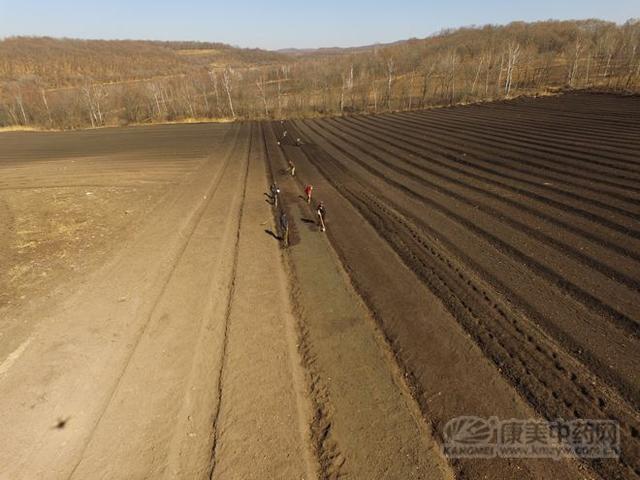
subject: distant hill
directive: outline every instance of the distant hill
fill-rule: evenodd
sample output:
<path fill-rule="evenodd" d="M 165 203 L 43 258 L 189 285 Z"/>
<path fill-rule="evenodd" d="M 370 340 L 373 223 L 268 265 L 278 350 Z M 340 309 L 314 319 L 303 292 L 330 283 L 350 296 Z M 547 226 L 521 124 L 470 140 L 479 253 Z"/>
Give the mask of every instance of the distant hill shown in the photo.
<path fill-rule="evenodd" d="M 377 49 L 382 49 L 388 47 L 405 43 L 415 39 L 411 39 L 409 40 L 402 40 L 386 43 L 379 43 L 367 45 L 351 47 L 330 47 L 308 48 L 304 49 L 292 48 L 279 49 L 275 52 L 295 57 L 304 57 L 342 55 L 346 55 L 373 51 Z"/>
<path fill-rule="evenodd" d="M 242 67 L 288 61 L 287 57 L 279 53 L 256 49 L 243 49 L 220 43 L 196 42 L 170 42 L 127 40 L 94 40 L 60 39 L 45 37 L 10 37 L 0 41 L 0 81 L 20 80 L 25 77 L 37 77 L 44 86 L 52 88 L 76 85 L 86 82 L 87 78 L 104 83 L 162 77 L 169 75 L 186 74 L 198 68 L 230 65 L 234 67 Z"/>

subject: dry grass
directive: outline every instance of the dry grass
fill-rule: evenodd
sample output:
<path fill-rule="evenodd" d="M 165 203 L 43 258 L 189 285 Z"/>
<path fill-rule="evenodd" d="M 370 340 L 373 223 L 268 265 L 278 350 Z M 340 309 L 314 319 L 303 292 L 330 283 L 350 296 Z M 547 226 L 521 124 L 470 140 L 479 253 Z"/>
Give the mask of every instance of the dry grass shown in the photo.
<path fill-rule="evenodd" d="M 179 55 L 188 56 L 197 56 L 212 55 L 216 55 L 221 53 L 221 51 L 216 49 L 184 49 L 182 50 L 178 50 L 175 52 Z"/>
<path fill-rule="evenodd" d="M 21 126 L 9 126 L 7 127 L 0 127 L 0 133 L 7 132 L 29 131 L 47 131 L 46 129 L 37 127 Z"/>

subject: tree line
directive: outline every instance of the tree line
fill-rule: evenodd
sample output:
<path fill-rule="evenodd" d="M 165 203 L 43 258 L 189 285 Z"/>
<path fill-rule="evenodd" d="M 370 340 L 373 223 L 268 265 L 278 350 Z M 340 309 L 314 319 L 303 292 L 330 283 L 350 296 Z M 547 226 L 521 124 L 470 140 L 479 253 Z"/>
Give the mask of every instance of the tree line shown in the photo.
<path fill-rule="evenodd" d="M 590 88 L 638 92 L 640 88 L 640 22 L 632 19 L 621 25 L 597 20 L 575 21 L 515 22 L 505 26 L 471 27 L 444 31 L 427 38 L 365 48 L 324 50 L 292 54 L 235 48 L 223 44 L 189 42 L 92 41 L 16 38 L 0 41 L 0 126 L 30 126 L 48 128 L 65 128 L 205 119 L 265 119 L 404 110 L 506 98 L 523 94 L 536 94 L 557 88 L 581 89 Z"/>

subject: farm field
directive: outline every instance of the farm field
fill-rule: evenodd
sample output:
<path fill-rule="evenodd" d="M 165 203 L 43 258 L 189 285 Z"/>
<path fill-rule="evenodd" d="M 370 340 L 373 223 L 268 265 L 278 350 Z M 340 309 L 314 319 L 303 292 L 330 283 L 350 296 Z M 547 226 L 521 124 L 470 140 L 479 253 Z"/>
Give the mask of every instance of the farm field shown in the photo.
<path fill-rule="evenodd" d="M 53 133 L 5 133 L 0 136 L 0 417 L 6 448 L 0 451 L 0 478 L 532 478 L 640 478 L 640 295 L 640 98 L 597 94 L 564 95 L 412 112 L 254 123 L 175 125 Z M 620 423 L 620 459 L 449 459 L 440 450 L 448 420 L 465 415 L 506 419 L 611 419 Z M 290 218 L 290 247 L 283 249 L 268 186 L 275 181 L 281 189 L 280 206 Z M 303 186 L 310 183 L 327 208 L 327 232 L 319 233 L 313 208 L 303 200 Z M 295 178 L 287 172 L 288 161 L 296 165 Z"/>

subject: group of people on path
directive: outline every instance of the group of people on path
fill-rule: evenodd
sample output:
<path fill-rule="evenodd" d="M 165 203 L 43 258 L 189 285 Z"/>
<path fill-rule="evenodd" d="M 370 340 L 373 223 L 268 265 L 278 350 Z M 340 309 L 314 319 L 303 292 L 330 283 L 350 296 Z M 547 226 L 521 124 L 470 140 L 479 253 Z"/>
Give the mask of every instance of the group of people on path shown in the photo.
<path fill-rule="evenodd" d="M 280 208 L 280 211 L 278 220 L 282 239 L 284 247 L 288 247 L 289 243 L 289 221 L 284 208 Z M 326 208 L 323 201 L 320 201 L 316 207 L 317 224 L 321 232 L 326 232 Z M 270 186 L 271 195 L 274 207 L 278 209 L 280 190 L 275 182 Z M 307 204 L 311 204 L 312 199 L 313 187 L 311 184 L 307 184 L 304 189 Z"/>
<path fill-rule="evenodd" d="M 285 210 L 281 207 L 278 219 L 282 239 L 284 247 L 288 247 L 289 243 L 289 221 Z M 317 205 L 316 209 L 317 223 L 321 232 L 326 232 L 326 208 L 321 200 Z M 278 209 L 280 190 L 274 181 L 270 188 L 274 207 Z M 311 204 L 312 200 L 313 188 L 312 184 L 306 184 L 304 190 L 307 204 Z M 291 176 L 295 176 L 295 165 L 292 160 L 288 159 L 288 169 Z M 282 146 L 288 134 L 287 130 L 284 130 L 281 140 L 276 141 L 278 145 Z M 296 138 L 295 146 L 301 146 L 302 142 L 300 138 Z"/>

